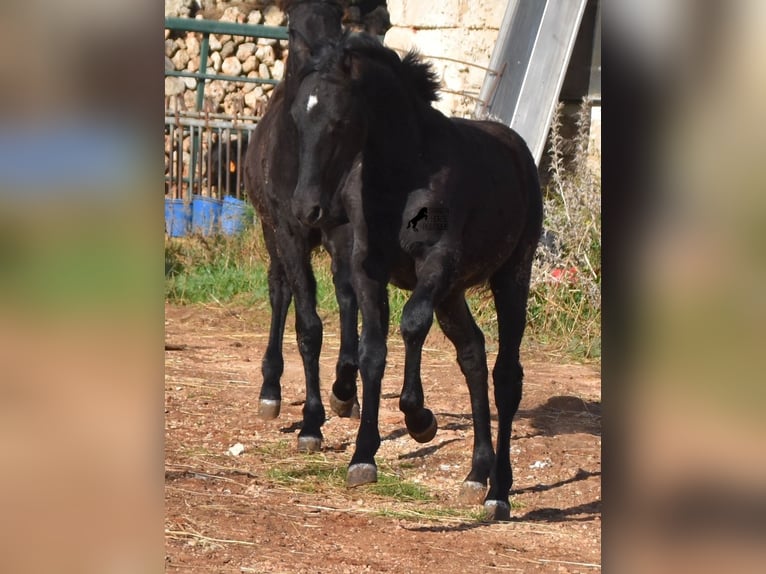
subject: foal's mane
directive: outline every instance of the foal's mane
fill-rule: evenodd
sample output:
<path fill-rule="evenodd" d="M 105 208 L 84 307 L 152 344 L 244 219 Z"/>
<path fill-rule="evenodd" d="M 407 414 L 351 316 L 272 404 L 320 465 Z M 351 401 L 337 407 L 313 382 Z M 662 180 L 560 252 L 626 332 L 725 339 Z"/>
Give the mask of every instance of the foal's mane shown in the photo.
<path fill-rule="evenodd" d="M 313 72 L 328 73 L 332 75 L 337 68 L 343 69 L 345 59 L 349 56 L 362 58 L 363 77 L 369 77 L 377 65 L 387 69 L 404 84 L 407 89 L 416 97 L 429 104 L 439 99 L 440 82 L 437 74 L 430 63 L 423 60 L 416 51 L 411 50 L 401 59 L 395 51 L 386 47 L 374 36 L 364 33 L 351 32 L 347 30 L 338 42 L 321 45 L 299 75 L 300 79 Z"/>
<path fill-rule="evenodd" d="M 426 102 L 433 102 L 439 99 L 440 82 L 437 74 L 430 63 L 425 61 L 415 50 L 409 50 L 401 60 L 395 51 L 385 46 L 374 36 L 363 33 L 346 33 L 340 42 L 346 53 L 356 54 L 387 67 L 406 84 L 413 93 Z"/>

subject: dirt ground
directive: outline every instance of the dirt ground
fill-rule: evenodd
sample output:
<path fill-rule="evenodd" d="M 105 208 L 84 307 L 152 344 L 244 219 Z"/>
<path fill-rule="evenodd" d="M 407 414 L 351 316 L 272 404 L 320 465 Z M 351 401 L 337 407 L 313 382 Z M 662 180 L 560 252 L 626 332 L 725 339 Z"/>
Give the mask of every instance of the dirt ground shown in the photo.
<path fill-rule="evenodd" d="M 382 445 L 377 457 L 381 481 L 414 487 L 420 495 L 367 486 L 346 490 L 342 477 L 351 456 L 358 422 L 334 416 L 325 400 L 328 415 L 321 454 L 298 454 L 295 449 L 304 393 L 302 368 L 290 317 L 285 342 L 282 413 L 278 419 L 266 422 L 256 417 L 261 376 L 259 367 L 269 332 L 267 311 L 235 307 L 166 305 L 165 347 L 165 506 L 166 572 L 380 573 L 545 572 L 598 572 L 601 568 L 601 379 L 598 365 L 567 364 L 563 360 L 529 348 L 521 355 L 525 371 L 524 399 L 513 425 L 512 460 L 514 475 L 511 523 L 485 523 L 479 519 L 481 507 L 462 507 L 457 500 L 458 489 L 469 468 L 473 436 L 467 390 L 450 345 L 435 326 L 425 345 L 422 371 L 427 405 L 436 414 L 440 429 L 431 444 L 418 444 L 407 435 L 397 404 L 403 370 L 403 347 L 399 336 L 391 336 L 380 418 Z M 338 348 L 338 326 L 327 316 L 321 363 L 324 397 L 328 393 Z M 237 456 L 227 451 L 239 442 L 245 449 Z M 490 370 L 496 350 L 488 344 Z"/>

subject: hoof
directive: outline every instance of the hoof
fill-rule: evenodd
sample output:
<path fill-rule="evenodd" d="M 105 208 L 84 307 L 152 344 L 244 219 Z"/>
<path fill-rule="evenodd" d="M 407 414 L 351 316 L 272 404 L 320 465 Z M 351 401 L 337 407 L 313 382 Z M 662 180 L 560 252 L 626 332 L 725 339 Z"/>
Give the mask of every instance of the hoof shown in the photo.
<path fill-rule="evenodd" d="M 488 521 L 510 521 L 511 516 L 510 513 L 510 506 L 505 502 L 497 500 L 487 500 L 484 504 L 484 519 Z"/>
<path fill-rule="evenodd" d="M 263 419 L 269 420 L 277 418 L 279 416 L 281 407 L 281 400 L 267 399 L 260 399 L 259 405 L 258 416 Z"/>
<path fill-rule="evenodd" d="M 487 489 L 486 485 L 476 481 L 464 481 L 461 486 L 458 498 L 459 502 L 465 505 L 481 505 L 485 498 Z"/>
<path fill-rule="evenodd" d="M 358 464 L 354 464 L 349 467 L 347 475 L 347 485 L 349 488 L 377 482 L 377 469 L 374 464 L 364 463 L 360 463 Z"/>
<path fill-rule="evenodd" d="M 310 453 L 317 452 L 321 451 L 322 439 L 318 437 L 306 436 L 299 436 L 297 448 L 298 452 L 306 452 Z"/>
<path fill-rule="evenodd" d="M 422 431 L 417 432 L 412 430 L 408 427 L 408 431 L 411 437 L 416 441 L 420 443 L 426 443 L 431 441 L 435 436 L 437 432 L 438 426 L 436 419 L 432 412 L 428 411 L 431 416 L 430 424 Z"/>
<path fill-rule="evenodd" d="M 342 401 L 335 396 L 332 392 L 330 398 L 330 404 L 332 411 L 341 417 L 356 419 L 360 419 L 360 408 L 358 400 L 356 396 L 346 401 Z"/>

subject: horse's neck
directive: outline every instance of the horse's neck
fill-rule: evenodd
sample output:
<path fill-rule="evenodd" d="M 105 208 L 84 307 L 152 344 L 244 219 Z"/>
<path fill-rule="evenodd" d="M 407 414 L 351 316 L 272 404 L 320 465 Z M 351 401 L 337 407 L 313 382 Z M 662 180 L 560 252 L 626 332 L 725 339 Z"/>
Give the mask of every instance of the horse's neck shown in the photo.
<path fill-rule="evenodd" d="M 375 107 L 369 115 L 369 127 L 365 150 L 365 157 L 373 157 L 376 176 L 390 182 L 394 181 L 405 188 L 409 183 L 420 179 L 422 171 L 423 136 L 419 119 L 411 102 L 404 100 L 397 103 L 391 111 L 386 113 L 375 113 L 378 110 L 390 108 L 386 102 L 378 101 L 382 107 Z"/>

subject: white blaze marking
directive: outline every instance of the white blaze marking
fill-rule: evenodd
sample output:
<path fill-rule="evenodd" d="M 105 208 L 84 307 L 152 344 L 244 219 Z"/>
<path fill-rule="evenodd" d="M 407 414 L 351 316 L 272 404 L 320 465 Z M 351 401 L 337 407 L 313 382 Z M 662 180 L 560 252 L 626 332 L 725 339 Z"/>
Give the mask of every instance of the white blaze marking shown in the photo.
<path fill-rule="evenodd" d="M 318 100 L 315 94 L 310 94 L 310 95 L 307 102 L 306 111 L 308 112 L 314 107 L 315 107 L 318 102 Z"/>

